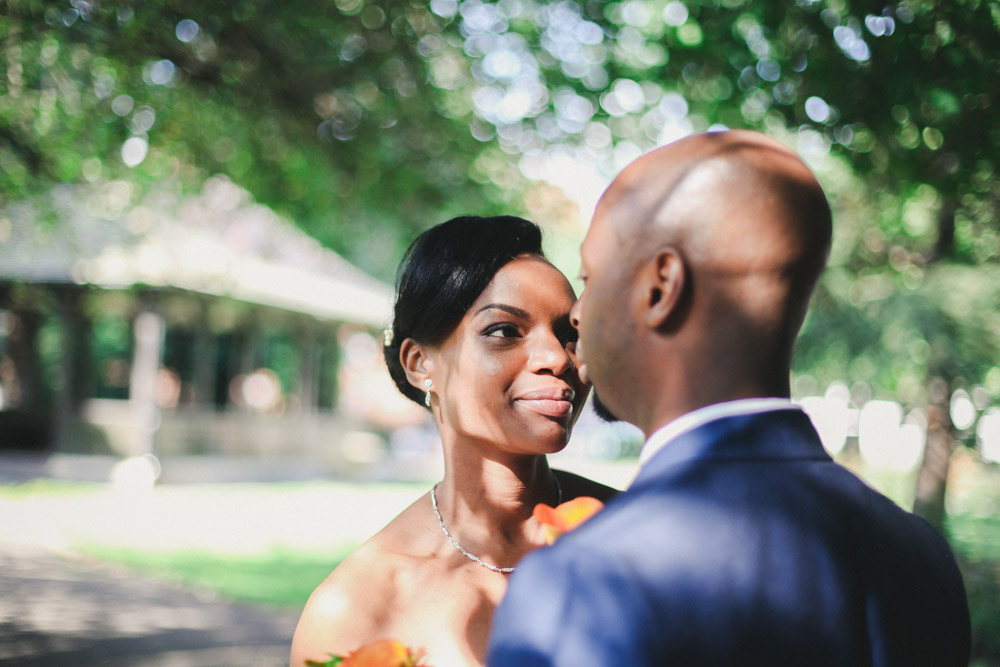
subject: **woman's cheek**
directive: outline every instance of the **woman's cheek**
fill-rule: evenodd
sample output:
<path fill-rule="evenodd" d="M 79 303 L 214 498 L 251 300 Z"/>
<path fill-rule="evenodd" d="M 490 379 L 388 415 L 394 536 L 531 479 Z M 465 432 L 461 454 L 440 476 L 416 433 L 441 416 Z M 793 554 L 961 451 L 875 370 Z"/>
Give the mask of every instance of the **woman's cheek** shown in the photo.
<path fill-rule="evenodd" d="M 479 364 L 481 372 L 486 375 L 494 377 L 498 377 L 503 374 L 506 366 L 502 357 L 497 354 L 482 357 Z"/>

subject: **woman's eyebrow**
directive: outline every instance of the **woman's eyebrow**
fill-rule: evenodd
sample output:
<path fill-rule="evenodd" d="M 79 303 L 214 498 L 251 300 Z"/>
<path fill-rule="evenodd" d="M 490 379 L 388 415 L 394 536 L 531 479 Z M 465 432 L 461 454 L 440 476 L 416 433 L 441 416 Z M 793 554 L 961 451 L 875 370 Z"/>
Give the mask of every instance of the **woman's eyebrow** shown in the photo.
<path fill-rule="evenodd" d="M 496 303 L 492 303 L 483 306 L 476 311 L 476 315 L 490 309 L 496 309 L 501 310 L 521 319 L 530 319 L 529 313 L 519 308 L 504 304 Z"/>

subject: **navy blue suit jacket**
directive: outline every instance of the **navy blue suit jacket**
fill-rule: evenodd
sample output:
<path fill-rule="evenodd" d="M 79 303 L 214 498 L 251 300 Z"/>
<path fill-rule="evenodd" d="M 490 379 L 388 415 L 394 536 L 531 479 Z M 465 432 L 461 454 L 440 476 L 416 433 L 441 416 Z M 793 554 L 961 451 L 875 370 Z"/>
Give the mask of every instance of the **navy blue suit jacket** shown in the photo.
<path fill-rule="evenodd" d="M 588 666 L 747 665 L 829 667 L 967 667 L 970 647 L 970 624 L 963 582 L 948 544 L 927 522 L 899 508 L 828 457 L 807 415 L 794 409 L 718 419 L 672 440 L 647 462 L 629 489 L 607 504 L 602 512 L 552 547 L 535 551 L 521 562 L 495 615 L 488 660 L 489 667 Z"/>

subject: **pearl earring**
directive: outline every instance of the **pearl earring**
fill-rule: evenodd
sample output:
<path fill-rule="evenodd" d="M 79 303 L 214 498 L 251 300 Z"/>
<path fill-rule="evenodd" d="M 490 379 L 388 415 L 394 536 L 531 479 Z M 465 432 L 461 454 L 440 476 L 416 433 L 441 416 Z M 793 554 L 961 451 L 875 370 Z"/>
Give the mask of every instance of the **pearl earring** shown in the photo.
<path fill-rule="evenodd" d="M 424 385 L 426 389 L 424 402 L 427 407 L 431 407 L 431 394 L 430 390 L 433 384 L 432 379 L 428 378 L 424 380 Z"/>

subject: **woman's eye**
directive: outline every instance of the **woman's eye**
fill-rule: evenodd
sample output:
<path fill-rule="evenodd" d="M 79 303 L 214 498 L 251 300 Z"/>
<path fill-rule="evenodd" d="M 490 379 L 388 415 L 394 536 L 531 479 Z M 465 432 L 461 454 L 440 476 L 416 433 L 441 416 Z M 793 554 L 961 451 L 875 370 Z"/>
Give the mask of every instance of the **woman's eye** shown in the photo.
<path fill-rule="evenodd" d="M 487 328 L 484 332 L 487 337 L 508 338 L 520 336 L 516 326 L 509 324 L 498 324 Z"/>

